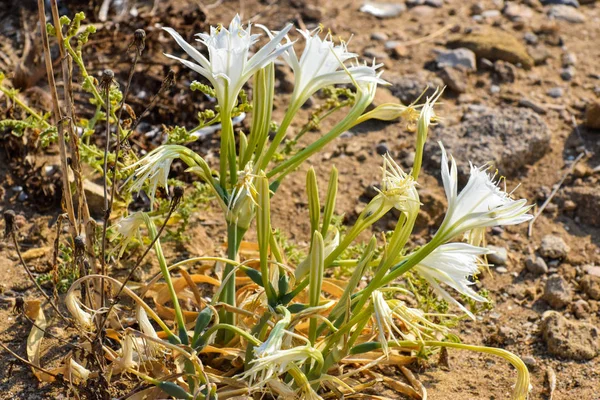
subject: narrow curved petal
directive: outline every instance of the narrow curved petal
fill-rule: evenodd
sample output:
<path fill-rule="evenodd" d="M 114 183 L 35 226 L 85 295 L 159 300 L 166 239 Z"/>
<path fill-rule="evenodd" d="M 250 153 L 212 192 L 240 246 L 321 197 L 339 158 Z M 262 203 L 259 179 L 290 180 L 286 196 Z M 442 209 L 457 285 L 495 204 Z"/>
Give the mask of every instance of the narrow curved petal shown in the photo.
<path fill-rule="evenodd" d="M 204 55 L 203 55 L 186 41 L 174 30 L 168 27 L 164 27 L 163 30 L 170 34 L 185 52 L 189 55 L 205 69 L 210 71 L 210 64 Z"/>

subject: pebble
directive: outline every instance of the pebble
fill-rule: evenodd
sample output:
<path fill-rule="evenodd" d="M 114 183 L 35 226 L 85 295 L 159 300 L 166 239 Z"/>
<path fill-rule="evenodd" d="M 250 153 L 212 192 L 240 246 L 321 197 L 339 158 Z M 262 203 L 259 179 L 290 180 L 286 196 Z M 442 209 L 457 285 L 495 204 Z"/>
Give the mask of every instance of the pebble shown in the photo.
<path fill-rule="evenodd" d="M 571 81 L 574 77 L 576 72 L 574 67 L 570 66 L 570 67 L 563 68 L 560 75 L 563 80 L 567 81 Z"/>
<path fill-rule="evenodd" d="M 600 277 L 588 274 L 582 279 L 580 285 L 583 291 L 591 298 L 595 300 L 600 300 Z"/>
<path fill-rule="evenodd" d="M 575 301 L 572 306 L 572 310 L 575 316 L 579 319 L 584 319 L 589 316 L 589 314 L 590 308 L 589 303 L 582 299 Z"/>
<path fill-rule="evenodd" d="M 457 93 L 465 93 L 467 90 L 467 79 L 466 74 L 463 69 L 458 69 L 447 67 L 443 67 L 438 73 L 438 75 L 442 80 L 449 88 L 451 90 Z"/>
<path fill-rule="evenodd" d="M 549 18 L 559 20 L 565 21 L 571 23 L 582 23 L 586 20 L 585 16 L 574 8 L 570 6 L 564 5 L 553 5 L 548 12 Z"/>
<path fill-rule="evenodd" d="M 546 114 L 546 109 L 540 105 L 530 100 L 525 98 L 521 98 L 519 101 L 519 106 L 529 108 L 536 112 L 537 114 L 541 114 L 542 115 Z"/>
<path fill-rule="evenodd" d="M 406 9 L 406 5 L 402 3 L 379 3 L 367 1 L 361 6 L 360 11 L 374 16 L 380 18 L 390 18 L 398 16 L 403 13 Z"/>
<path fill-rule="evenodd" d="M 497 246 L 489 245 L 488 249 L 494 253 L 487 254 L 487 258 L 490 263 L 494 265 L 501 266 L 506 265 L 508 258 L 508 253 L 506 248 Z"/>
<path fill-rule="evenodd" d="M 562 57 L 562 63 L 563 67 L 574 66 L 575 66 L 577 59 L 576 55 L 573 53 L 564 53 Z"/>
<path fill-rule="evenodd" d="M 444 1 L 442 0 L 425 0 L 424 4 L 428 6 L 436 8 L 440 8 L 443 7 Z"/>
<path fill-rule="evenodd" d="M 495 268 L 495 271 L 500 274 L 504 274 L 508 272 L 508 269 L 505 267 L 499 267 Z"/>
<path fill-rule="evenodd" d="M 539 250 L 542 257 L 552 259 L 560 259 L 565 258 L 570 250 L 570 248 L 561 237 L 553 235 L 547 235 L 542 238 L 541 244 Z"/>
<path fill-rule="evenodd" d="M 544 5 L 561 5 L 573 7 L 578 8 L 579 4 L 578 0 L 540 0 L 540 2 Z"/>
<path fill-rule="evenodd" d="M 548 267 L 546 263 L 543 258 L 531 255 L 525 259 L 525 265 L 527 270 L 532 273 L 536 275 L 542 275 L 548 273 Z"/>
<path fill-rule="evenodd" d="M 382 155 L 384 155 L 390 153 L 390 150 L 386 142 L 381 142 L 376 146 L 376 150 L 377 154 Z"/>
<path fill-rule="evenodd" d="M 500 92 L 500 87 L 497 85 L 491 85 L 490 89 L 490 93 L 492 94 L 496 94 Z"/>
<path fill-rule="evenodd" d="M 553 98 L 558 98 L 562 97 L 564 93 L 564 89 L 560 87 L 555 87 L 550 89 L 549 89 L 547 93 L 548 95 L 549 96 Z"/>
<path fill-rule="evenodd" d="M 587 265 L 583 267 L 583 270 L 586 274 L 598 277 L 600 277 L 600 266 L 597 266 Z"/>
<path fill-rule="evenodd" d="M 535 368 L 537 364 L 537 360 L 532 356 L 523 356 L 521 359 L 530 370 L 531 370 Z"/>
<path fill-rule="evenodd" d="M 438 68 L 450 67 L 455 68 L 460 67 L 464 68 L 469 71 L 476 71 L 476 57 L 474 52 L 468 49 L 464 48 L 456 48 L 458 49 L 444 51 L 440 51 L 436 59 L 437 64 Z"/>
<path fill-rule="evenodd" d="M 532 9 L 526 6 L 514 3 L 506 3 L 506 4 L 503 10 L 505 16 L 512 21 L 520 21 L 530 19 L 533 15 Z"/>
<path fill-rule="evenodd" d="M 577 209 L 577 205 L 574 201 L 570 200 L 566 200 L 563 205 L 563 209 L 568 212 L 571 211 L 573 211 Z"/>
<path fill-rule="evenodd" d="M 387 34 L 383 32 L 374 32 L 371 34 L 371 38 L 372 40 L 381 41 L 387 41 L 389 38 Z"/>
<path fill-rule="evenodd" d="M 538 36 L 531 32 L 527 32 L 526 34 L 525 32 L 523 39 L 524 37 L 525 42 L 531 45 L 537 44 L 538 42 Z"/>
<path fill-rule="evenodd" d="M 543 298 L 553 309 L 561 309 L 568 305 L 572 300 L 572 292 L 566 280 L 559 275 L 556 274 L 549 277 L 546 283 L 544 290 Z"/>
<path fill-rule="evenodd" d="M 387 53 L 383 51 L 378 50 L 374 48 L 368 48 L 363 51 L 364 56 L 371 59 L 376 59 L 378 60 L 383 59 L 387 59 L 388 57 Z"/>
<path fill-rule="evenodd" d="M 17 199 L 18 201 L 23 202 L 27 200 L 29 196 L 28 195 L 26 192 L 22 191 L 21 191 L 18 196 Z"/>
<path fill-rule="evenodd" d="M 596 129 L 600 129 L 600 101 L 593 101 L 587 105 L 585 116 L 585 125 L 589 128 Z"/>

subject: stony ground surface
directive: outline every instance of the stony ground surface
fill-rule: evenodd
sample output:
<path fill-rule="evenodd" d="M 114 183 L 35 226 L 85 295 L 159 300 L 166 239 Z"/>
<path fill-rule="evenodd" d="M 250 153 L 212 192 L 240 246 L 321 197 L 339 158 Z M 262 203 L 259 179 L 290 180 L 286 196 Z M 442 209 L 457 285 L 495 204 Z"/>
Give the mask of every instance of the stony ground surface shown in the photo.
<path fill-rule="evenodd" d="M 288 20 L 311 29 L 320 23 L 344 39 L 353 35 L 350 46 L 362 59 L 385 62 L 385 78 L 391 85 L 381 90 L 376 101 L 414 101 L 425 88 L 448 85 L 439 112 L 443 119 L 433 130 L 426 149 L 425 174 L 421 183 L 424 207 L 430 216 L 419 219 L 417 243 L 430 236 L 444 211 L 445 199 L 440 187 L 438 139 L 458 160 L 463 181 L 470 160 L 476 164 L 493 163 L 505 177 L 508 189 L 521 185 L 514 195 L 527 198 L 539 206 L 552 197 L 528 235 L 526 226 L 493 230 L 487 240 L 497 250 L 491 275 L 484 275 L 480 284 L 491 291 L 495 309 L 459 326 L 457 330 L 464 342 L 506 348 L 522 357 L 532 373 L 532 399 L 600 399 L 600 135 L 600 4 L 592 0 L 504 1 L 412 0 L 384 5 L 374 4 L 362 9 L 386 13 L 385 19 L 360 11 L 363 1 L 320 2 L 292 0 L 275 2 L 224 2 L 217 8 L 182 2 L 163 2 L 152 16 L 147 3 L 131 1 L 109 11 L 112 22 L 97 22 L 98 7 L 85 10 L 100 30 L 93 48 L 95 70 L 110 67 L 119 70 L 127 40 L 122 39 L 139 27 L 148 31 L 148 50 L 141 65 L 132 107 L 142 110 L 147 97 L 156 91 L 170 61 L 160 55 L 163 50 L 176 51 L 159 28 L 164 25 L 184 29 L 188 38 L 210 25 L 229 20 L 235 12 L 276 29 Z M 333 164 L 339 169 L 342 195 L 337 209 L 351 221 L 370 192 L 367 188 L 378 180 L 380 154 L 388 152 L 406 168 L 412 165 L 414 138 L 402 123 L 372 123 L 349 131 L 309 162 L 325 178 Z M 427 388 L 430 399 L 508 399 L 516 373 L 499 359 L 451 350 L 448 369 L 433 362 L 428 366 L 414 369 Z M 51 248 L 52 228 L 59 207 L 44 207 L 23 169 L 23 160 L 15 158 L 13 140 L 3 133 L 0 175 L 4 177 L 0 207 L 16 207 L 20 215 L 20 230 L 25 249 Z M 16 297 L 34 295 L 10 245 L 1 243 L 0 340 L 23 355 L 28 324 L 11 313 Z M 281 187 L 274 210 L 273 224 L 289 231 L 290 238 L 302 246 L 307 244 L 307 214 L 303 183 L 307 164 Z M 186 84 L 194 76 L 176 66 L 179 83 L 143 128 L 153 142 L 160 143 L 160 123 L 192 121 L 198 101 L 187 94 Z M 4 367 L 0 375 L 0 398 L 47 398 L 45 387 L 40 391 L 28 370 L 1 353 Z M 223 229 L 216 224 L 219 215 L 208 211 L 195 217 L 191 227 L 192 241 L 183 245 L 184 255 L 211 254 L 220 249 Z M 24 42 L 14 29 L 24 25 L 18 10 L 9 8 L 0 12 L 5 22 L 0 32 L 15 44 Z M 35 105 L 49 104 L 42 82 L 33 82 L 24 94 Z M 18 46 L 12 55 L 6 50 L 2 68 L 9 70 L 25 58 Z M 278 91 L 284 98 L 289 92 L 289 74 L 280 69 Z M 49 264 L 43 251 L 28 261 L 40 272 Z M 195 146 L 206 154 L 216 139 L 209 139 Z M 382 393 L 389 398 L 405 398 L 389 390 Z M 314 139 L 319 133 L 308 133 L 306 140 Z M 553 394 L 550 383 L 554 375 L 556 382 Z M 41 157 L 52 162 L 52 154 Z"/>

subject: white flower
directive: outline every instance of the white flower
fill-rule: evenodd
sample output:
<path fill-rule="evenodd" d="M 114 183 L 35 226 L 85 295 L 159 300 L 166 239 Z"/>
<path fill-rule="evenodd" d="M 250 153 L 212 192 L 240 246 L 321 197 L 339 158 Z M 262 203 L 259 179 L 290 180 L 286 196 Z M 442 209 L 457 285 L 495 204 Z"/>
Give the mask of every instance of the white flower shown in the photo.
<path fill-rule="evenodd" d="M 321 29 L 320 27 L 310 31 L 297 30 L 305 39 L 306 45 L 299 60 L 293 47 L 289 47 L 281 57 L 291 66 L 295 76 L 295 85 L 291 103 L 300 106 L 315 92 L 324 87 L 337 84 L 344 84 L 356 82 L 371 82 L 385 84 L 384 80 L 380 78 L 381 72 L 376 71 L 384 64 L 362 65 L 355 65 L 345 68 L 343 63 L 358 56 L 354 53 L 348 52 L 346 43 L 334 44 L 330 32 L 322 40 L 320 36 Z"/>
<path fill-rule="evenodd" d="M 198 40 L 208 48 L 208 59 L 186 41 L 175 31 L 171 28 L 164 28 L 176 41 L 182 48 L 195 62 L 190 61 L 166 54 L 166 56 L 181 62 L 186 66 L 197 72 L 209 80 L 216 91 L 219 104 L 229 111 L 234 107 L 239 92 L 243 86 L 255 72 L 268 64 L 290 47 L 292 43 L 282 46 L 278 46 L 292 26 L 288 25 L 248 60 L 248 54 L 251 46 L 257 42 L 259 35 L 251 35 L 251 25 L 247 29 L 243 28 L 239 15 L 236 15 L 231 22 L 228 29 L 222 26 L 210 28 L 210 33 L 197 34 Z"/>
<path fill-rule="evenodd" d="M 483 302 L 488 302 L 485 298 L 477 294 L 470 286 L 474 284 L 468 278 L 478 273 L 480 268 L 485 265 L 480 258 L 482 255 L 491 253 L 488 249 L 474 246 L 464 243 L 448 243 L 438 247 L 416 266 L 417 271 L 431 286 L 441 297 L 450 303 L 455 304 L 472 318 L 474 318 L 473 314 L 441 287 L 440 283 L 447 285 L 464 295 L 476 301 Z"/>
<path fill-rule="evenodd" d="M 322 364 L 323 360 L 321 353 L 310 345 L 305 345 L 283 350 L 278 350 L 268 354 L 262 354 L 262 356 L 251 361 L 252 367 L 243 373 L 242 378 L 250 378 L 253 389 L 257 389 L 263 386 L 270 379 L 281 375 L 287 372 L 294 366 L 300 367 L 312 358 Z"/>
<path fill-rule="evenodd" d="M 484 168 L 478 168 L 471 165 L 470 176 L 467 184 L 459 194 L 457 194 L 457 171 L 456 162 L 451 157 L 451 167 L 448 169 L 448 160 L 444 146 L 440 143 L 442 151 L 442 179 L 448 202 L 448 210 L 439 232 L 446 241 L 453 237 L 475 229 L 501 225 L 514 225 L 530 220 L 533 216 L 527 213 L 531 207 L 527 205 L 526 199 L 513 200 L 510 194 L 502 190 L 494 179 L 494 175 L 488 174 Z"/>
<path fill-rule="evenodd" d="M 141 237 L 139 233 L 139 229 L 141 225 L 145 223 L 145 218 L 143 212 L 138 211 L 138 212 L 133 213 L 126 217 L 122 218 L 116 223 L 115 227 L 118 233 L 122 238 L 120 246 L 119 257 L 121 257 L 126 249 L 128 244 L 135 238 L 141 241 Z"/>
<path fill-rule="evenodd" d="M 402 212 L 407 212 L 419 205 L 418 196 L 415 187 L 416 183 L 413 178 L 405 173 L 389 154 L 384 154 L 383 159 L 381 189 L 376 189 L 379 193 L 372 199 L 363 212 L 366 218 L 372 215 L 379 215 L 380 218 L 393 207 Z"/>
<path fill-rule="evenodd" d="M 130 191 L 141 191 L 145 182 L 149 180 L 149 187 L 148 194 L 153 204 L 157 187 L 162 186 L 168 191 L 168 177 L 171 165 L 175 159 L 182 158 L 189 165 L 195 165 L 191 158 L 191 150 L 181 145 L 161 145 L 133 164 L 122 170 L 136 169 L 135 173 L 128 179 L 126 183 L 131 182 Z"/>
<path fill-rule="evenodd" d="M 378 340 L 386 357 L 389 355 L 389 348 L 388 341 L 397 341 L 394 335 L 394 331 L 403 337 L 403 334 L 394 322 L 394 315 L 391 309 L 387 303 L 383 295 L 379 290 L 374 290 L 371 296 L 371 300 L 374 308 L 374 315 L 377 326 L 378 334 Z"/>

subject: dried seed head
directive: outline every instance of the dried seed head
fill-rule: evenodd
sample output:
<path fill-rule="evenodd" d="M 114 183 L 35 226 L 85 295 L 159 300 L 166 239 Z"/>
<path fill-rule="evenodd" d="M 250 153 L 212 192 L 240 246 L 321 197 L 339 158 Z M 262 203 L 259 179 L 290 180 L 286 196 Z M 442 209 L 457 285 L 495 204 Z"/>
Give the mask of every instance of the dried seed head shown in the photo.
<path fill-rule="evenodd" d="M 15 222 L 15 218 L 16 216 L 14 211 L 12 210 L 5 210 L 3 216 L 4 216 L 5 226 L 5 237 L 7 237 L 12 234 L 15 228 L 14 224 Z"/>
<path fill-rule="evenodd" d="M 105 69 L 102 73 L 101 79 L 99 85 L 101 89 L 105 91 L 109 90 L 111 85 L 113 84 L 114 78 L 114 73 L 113 71 L 109 69 Z"/>
<path fill-rule="evenodd" d="M 175 85 L 175 72 L 171 69 L 170 69 L 167 75 L 164 79 L 161 85 L 160 91 L 158 92 L 162 92 L 167 90 L 173 86 Z"/>
<path fill-rule="evenodd" d="M 173 201 L 176 202 L 180 201 L 182 198 L 184 194 L 184 188 L 181 186 L 175 186 L 173 189 Z"/>
<path fill-rule="evenodd" d="M 146 34 L 144 30 L 142 29 L 137 29 L 134 33 L 134 40 L 133 44 L 135 47 L 139 56 L 141 54 L 145 48 L 145 42 Z"/>
<path fill-rule="evenodd" d="M 80 256 L 84 254 L 85 250 L 85 240 L 83 236 L 79 235 L 74 238 L 75 254 Z"/>

